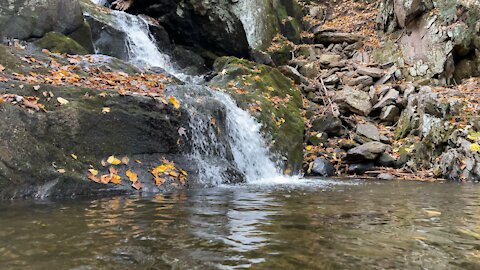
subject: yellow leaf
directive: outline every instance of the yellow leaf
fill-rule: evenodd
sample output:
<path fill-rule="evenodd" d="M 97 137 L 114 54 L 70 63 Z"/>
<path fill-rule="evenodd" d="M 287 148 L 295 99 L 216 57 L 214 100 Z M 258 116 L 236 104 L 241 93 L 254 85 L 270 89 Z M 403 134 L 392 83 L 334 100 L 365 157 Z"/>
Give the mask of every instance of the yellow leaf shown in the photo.
<path fill-rule="evenodd" d="M 138 181 L 138 175 L 132 171 L 131 170 L 127 170 L 126 172 L 126 176 L 128 177 L 130 181 L 134 183 Z"/>
<path fill-rule="evenodd" d="M 155 185 L 159 186 L 163 184 L 165 181 L 165 179 L 158 176 L 155 176 L 154 181 L 155 179 Z"/>
<path fill-rule="evenodd" d="M 103 107 L 102 109 L 102 113 L 107 114 L 105 113 L 110 113 L 111 109 L 108 107 Z"/>
<path fill-rule="evenodd" d="M 119 175 L 113 174 L 112 176 L 111 174 L 111 178 L 110 182 L 112 182 L 114 184 L 121 184 L 121 177 Z"/>
<path fill-rule="evenodd" d="M 158 175 L 157 174 L 165 172 L 168 168 L 166 165 L 161 165 L 152 170 L 152 172 L 154 175 Z"/>
<path fill-rule="evenodd" d="M 307 145 L 305 149 L 308 151 L 310 151 L 314 148 L 313 147 L 312 145 L 308 145 L 308 147 Z"/>
<path fill-rule="evenodd" d="M 108 157 L 107 161 L 108 163 L 113 165 L 117 165 L 121 164 L 121 161 L 114 156 L 113 155 L 109 157 Z"/>
<path fill-rule="evenodd" d="M 98 170 L 92 169 L 87 170 L 90 171 L 88 172 L 94 176 L 97 176 L 98 174 Z"/>
<path fill-rule="evenodd" d="M 175 97 L 171 96 L 168 97 L 169 102 L 173 105 L 175 109 L 179 109 L 180 107 L 180 103 Z"/>
<path fill-rule="evenodd" d="M 4 103 L 6 101 L 4 99 L 0 97 L 0 104 Z"/>
<path fill-rule="evenodd" d="M 74 154 L 71 154 L 71 157 L 76 160 L 79 158 Z"/>
<path fill-rule="evenodd" d="M 69 101 L 61 97 L 57 97 L 57 102 L 61 105 L 65 105 L 69 103 Z"/>
<path fill-rule="evenodd" d="M 141 164 L 142 164 L 141 160 L 135 160 L 136 163 Z"/>
<path fill-rule="evenodd" d="M 179 170 L 184 176 L 188 176 L 188 173 L 182 169 L 179 169 Z"/>
<path fill-rule="evenodd" d="M 480 141 L 480 132 L 472 132 L 468 134 L 467 139 L 471 140 L 472 141 Z"/>
<path fill-rule="evenodd" d="M 470 150 L 473 152 L 480 152 L 480 145 L 476 143 L 474 143 L 470 145 Z"/>
<path fill-rule="evenodd" d="M 178 172 L 174 171 L 170 171 L 172 172 L 169 172 L 169 175 L 173 177 L 178 177 L 179 176 Z"/>

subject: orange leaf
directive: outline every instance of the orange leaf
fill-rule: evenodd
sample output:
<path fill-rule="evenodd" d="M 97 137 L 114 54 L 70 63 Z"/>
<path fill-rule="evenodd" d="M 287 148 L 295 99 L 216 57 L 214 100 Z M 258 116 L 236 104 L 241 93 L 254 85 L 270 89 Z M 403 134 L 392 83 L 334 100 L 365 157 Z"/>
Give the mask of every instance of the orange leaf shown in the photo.
<path fill-rule="evenodd" d="M 111 182 L 118 185 L 119 184 L 121 184 L 121 177 L 119 175 L 113 174 L 111 177 Z"/>
<path fill-rule="evenodd" d="M 132 171 L 131 170 L 127 170 L 126 172 L 126 176 L 128 177 L 130 181 L 134 183 L 138 181 L 138 175 Z"/>
<path fill-rule="evenodd" d="M 137 190 L 138 190 L 142 189 L 142 185 L 141 182 L 137 181 L 133 183 L 132 186 L 134 188 Z"/>

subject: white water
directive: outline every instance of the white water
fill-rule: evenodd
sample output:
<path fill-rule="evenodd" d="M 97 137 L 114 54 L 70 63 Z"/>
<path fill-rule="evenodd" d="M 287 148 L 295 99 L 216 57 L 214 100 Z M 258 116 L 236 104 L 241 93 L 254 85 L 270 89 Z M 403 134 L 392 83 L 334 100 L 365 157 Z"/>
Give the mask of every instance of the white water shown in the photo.
<path fill-rule="evenodd" d="M 247 182 L 262 184 L 284 183 L 288 181 L 277 167 L 269 155 L 268 149 L 260 131 L 261 125 L 247 112 L 239 108 L 229 95 L 208 89 L 208 95 L 225 106 L 226 112 L 226 120 L 228 139 L 228 146 L 232 151 L 235 167 L 244 174 Z M 193 151 L 192 157 L 199 165 L 199 180 L 211 184 L 219 184 L 229 180 L 225 170 L 224 163 L 218 162 L 219 159 L 227 160 L 227 147 L 218 141 L 216 132 L 208 119 L 199 111 L 192 107 L 190 127 L 192 134 Z M 159 51 L 154 39 L 149 30 L 148 24 L 143 18 L 122 12 L 113 11 L 118 21 L 117 27 L 128 35 L 128 47 L 130 55 L 130 62 L 140 66 L 155 67 L 161 68 L 184 81 L 199 81 L 177 71 L 167 55 Z M 91 0 L 100 3 L 104 0 Z M 192 92 L 196 89 L 192 84 Z"/>

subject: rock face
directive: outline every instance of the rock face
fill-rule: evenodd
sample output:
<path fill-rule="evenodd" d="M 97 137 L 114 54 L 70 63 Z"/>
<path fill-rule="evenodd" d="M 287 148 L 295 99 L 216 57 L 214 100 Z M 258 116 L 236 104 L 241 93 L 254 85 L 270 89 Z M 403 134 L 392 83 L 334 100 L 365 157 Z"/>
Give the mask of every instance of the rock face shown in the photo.
<path fill-rule="evenodd" d="M 291 80 L 286 77 L 277 69 L 267 66 L 258 64 L 241 59 L 230 57 L 223 57 L 216 60 L 215 67 L 217 74 L 208 84 L 212 87 L 219 87 L 226 90 L 237 102 L 239 107 L 249 111 L 263 126 L 263 130 L 268 139 L 274 142 L 272 148 L 273 153 L 276 154 L 280 162 L 286 162 L 284 167 L 291 172 L 298 172 L 301 168 L 303 158 L 302 151 L 304 123 L 300 113 L 300 109 L 302 105 L 301 94 L 299 90 L 294 86 Z"/>
<path fill-rule="evenodd" d="M 417 0 L 383 0 L 378 18 L 379 28 L 389 33 L 393 33 L 393 40 L 389 42 L 375 55 L 379 62 L 390 60 L 397 62 L 408 78 L 414 79 L 439 77 L 444 82 L 449 82 L 454 78 L 458 81 L 465 78 L 479 75 L 478 67 L 479 59 L 478 51 L 479 47 L 477 22 L 480 17 L 478 3 L 473 1 Z"/>
<path fill-rule="evenodd" d="M 32 1 L 26 0 L 17 0 L 15 1 L 8 1 L 0 6 L 0 37 L 5 37 L 22 39 L 37 38 L 42 37 L 45 33 L 53 31 L 69 34 L 83 26 L 84 21 L 82 11 L 79 2 L 76 0 L 67 1 L 61 0 L 36 0 Z"/>

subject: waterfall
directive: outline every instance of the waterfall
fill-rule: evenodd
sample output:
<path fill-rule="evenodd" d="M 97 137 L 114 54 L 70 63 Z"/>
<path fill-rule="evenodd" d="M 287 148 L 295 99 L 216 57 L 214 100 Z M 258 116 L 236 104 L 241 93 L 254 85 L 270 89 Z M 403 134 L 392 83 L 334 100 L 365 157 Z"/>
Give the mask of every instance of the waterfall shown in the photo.
<path fill-rule="evenodd" d="M 159 50 L 154 39 L 150 33 L 148 24 L 143 18 L 114 10 L 114 14 L 117 21 L 117 27 L 128 36 L 129 61 L 135 65 L 161 68 L 185 82 L 190 82 L 186 87 L 179 86 L 168 94 L 176 96 L 182 101 L 182 105 L 190 113 L 190 123 L 192 151 L 191 157 L 198 165 L 200 181 L 206 184 L 214 185 L 229 181 L 230 175 L 226 164 L 232 163 L 236 169 L 244 175 L 247 182 L 253 183 L 269 179 L 280 179 L 282 174 L 270 157 L 268 149 L 260 131 L 261 125 L 247 112 L 238 107 L 234 100 L 227 94 L 215 91 L 203 86 L 198 85 L 198 79 L 181 73 L 175 67 L 168 56 Z M 225 112 L 225 134 L 219 134 L 211 122 L 211 108 L 216 108 L 215 103 L 223 108 Z M 211 103 L 201 103 L 206 100 Z M 91 0 L 97 2 L 103 0 Z"/>

